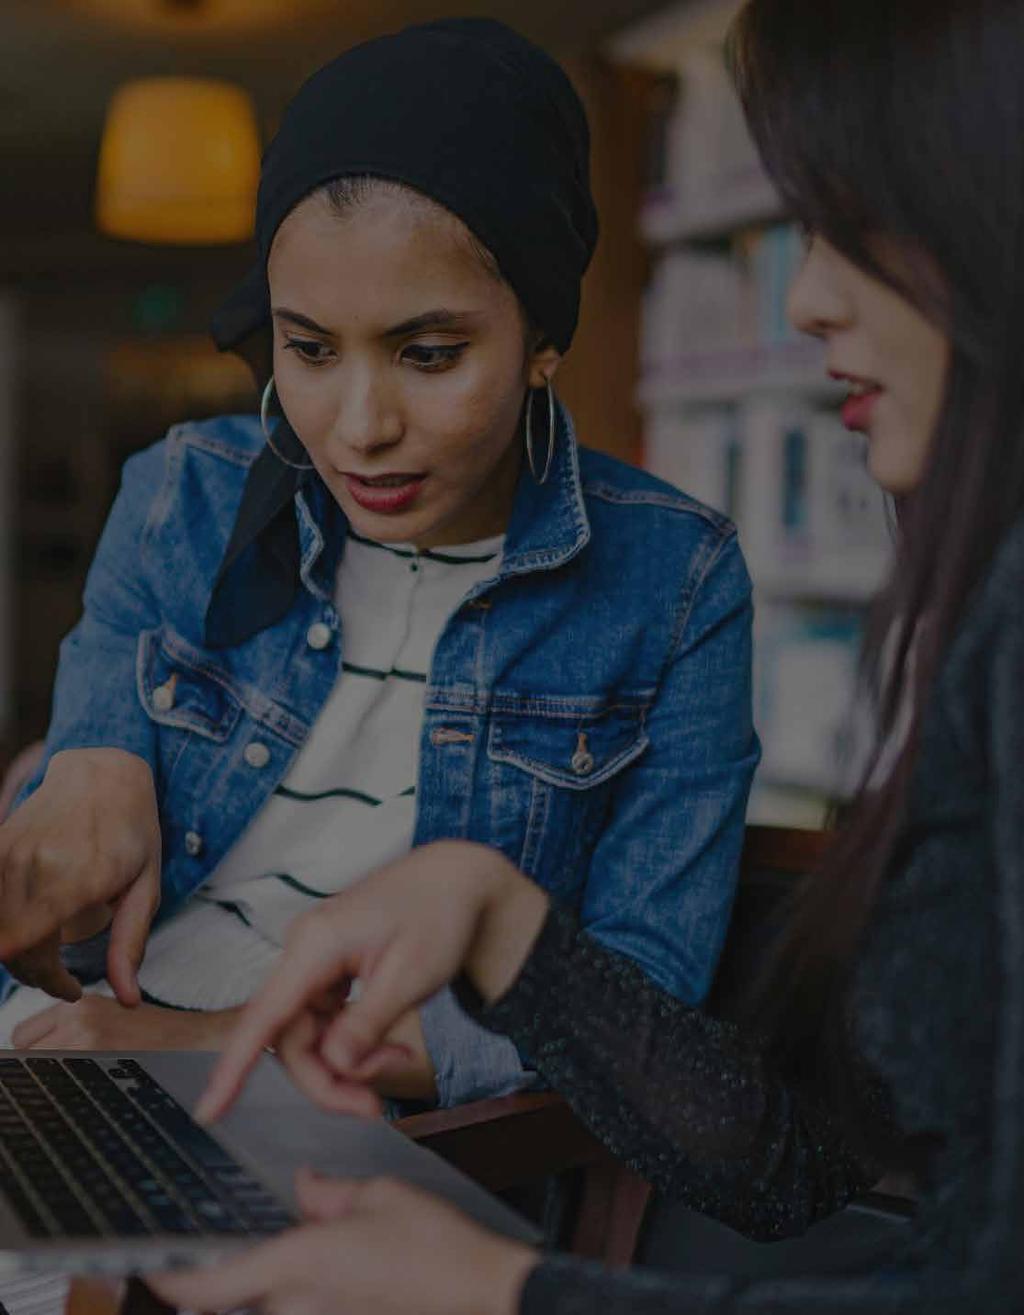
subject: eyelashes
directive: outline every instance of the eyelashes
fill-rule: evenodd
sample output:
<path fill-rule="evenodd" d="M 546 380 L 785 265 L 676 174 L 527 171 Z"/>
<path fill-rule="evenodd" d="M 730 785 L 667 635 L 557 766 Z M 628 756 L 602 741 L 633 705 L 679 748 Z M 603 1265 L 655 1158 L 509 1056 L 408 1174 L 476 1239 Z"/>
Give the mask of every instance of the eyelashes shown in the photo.
<path fill-rule="evenodd" d="M 309 364 L 321 364 L 327 358 L 319 354 L 328 350 L 323 344 L 315 340 L 309 340 L 293 338 L 286 338 L 284 345 L 285 350 L 294 352 L 300 359 Z"/>
<path fill-rule="evenodd" d="M 408 344 L 402 349 L 399 360 L 412 366 L 422 372 L 429 373 L 442 372 L 456 365 L 470 344 L 464 342 L 455 344 Z M 284 350 L 293 352 L 306 364 L 317 367 L 324 365 L 334 358 L 334 352 L 319 340 L 287 337 L 284 343 Z"/>
<path fill-rule="evenodd" d="M 409 360 L 420 369 L 432 372 L 446 369 L 457 363 L 468 346 L 468 342 L 450 345 L 434 345 L 410 344 L 402 351 L 402 359 Z"/>

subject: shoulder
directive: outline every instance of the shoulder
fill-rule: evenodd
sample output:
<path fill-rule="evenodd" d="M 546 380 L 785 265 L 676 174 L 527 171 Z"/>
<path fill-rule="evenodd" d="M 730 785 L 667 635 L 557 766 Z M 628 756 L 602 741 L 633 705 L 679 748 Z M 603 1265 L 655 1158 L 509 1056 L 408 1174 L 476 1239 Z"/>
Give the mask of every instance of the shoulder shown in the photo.
<path fill-rule="evenodd" d="M 939 669 L 933 700 L 933 715 L 940 712 L 956 731 L 959 743 L 984 755 L 990 728 L 997 723 L 1024 725 L 1024 607 L 1024 517 L 1004 536 L 983 577 L 974 590 Z"/>
<path fill-rule="evenodd" d="M 1021 516 L 1004 537 L 995 555 L 982 590 L 981 605 L 983 611 L 1018 630 L 1024 627 L 1024 610 L 1021 606 L 1021 600 L 1024 596 L 1024 516 Z"/>
<path fill-rule="evenodd" d="M 993 705 L 995 720 L 1009 720 L 1014 723 L 1018 737 L 1024 742 L 1024 576 L 1024 517 L 1021 517 L 1003 539 L 980 592 L 975 623 L 970 627 L 989 663 L 988 695 Z"/>
<path fill-rule="evenodd" d="M 127 459 L 124 472 L 129 475 L 140 470 L 151 471 L 161 466 L 172 466 L 192 453 L 201 459 L 210 458 L 210 464 L 223 463 L 247 471 L 261 449 L 263 440 L 259 419 L 256 415 L 227 415 L 196 421 L 185 421 L 171 427 L 163 439 Z"/>
<path fill-rule="evenodd" d="M 651 581 L 652 577 L 686 583 L 688 592 L 699 587 L 712 571 L 726 580 L 730 592 L 749 592 L 749 578 L 738 544 L 736 530 L 729 518 L 645 471 L 610 456 L 580 448 L 580 471 L 582 492 L 592 530 L 592 543 L 604 568 L 612 567 L 623 582 Z"/>
<path fill-rule="evenodd" d="M 210 501 L 219 510 L 238 503 L 250 467 L 261 449 L 263 442 L 258 416 L 217 416 L 199 421 L 188 421 L 172 426 L 163 439 L 128 458 L 122 472 L 122 497 L 132 505 L 145 504 L 149 510 L 148 518 L 151 524 L 160 522 L 172 514 L 177 499 L 187 492 L 190 503 Z"/>
<path fill-rule="evenodd" d="M 735 527 L 726 516 L 691 497 L 676 487 L 637 467 L 603 453 L 580 447 L 579 454 L 582 491 L 588 506 L 594 503 L 621 508 L 628 514 L 632 510 L 639 515 L 663 516 L 694 522 L 696 527 L 723 539 L 735 535 Z"/>
<path fill-rule="evenodd" d="M 172 426 L 162 443 L 168 459 L 186 454 L 195 455 L 204 464 L 225 464 L 247 471 L 263 446 L 263 438 L 258 415 L 224 415 L 196 421 L 186 421 Z"/>
<path fill-rule="evenodd" d="M 1024 517 L 1021 517 L 1003 537 L 984 575 L 972 592 L 944 665 L 960 679 L 968 666 L 976 670 L 979 656 L 991 662 L 1006 647 L 1019 646 L 1024 630 L 1024 609 L 1020 606 L 1024 593 Z"/>
<path fill-rule="evenodd" d="M 200 555 L 205 563 L 217 561 L 227 543 L 240 504 L 250 468 L 263 444 L 258 417 L 222 416 L 174 425 L 160 441 L 128 458 L 123 468 L 120 493 L 108 519 L 103 547 L 123 553 L 127 540 L 142 548 L 144 560 L 152 565 L 182 554 Z"/>

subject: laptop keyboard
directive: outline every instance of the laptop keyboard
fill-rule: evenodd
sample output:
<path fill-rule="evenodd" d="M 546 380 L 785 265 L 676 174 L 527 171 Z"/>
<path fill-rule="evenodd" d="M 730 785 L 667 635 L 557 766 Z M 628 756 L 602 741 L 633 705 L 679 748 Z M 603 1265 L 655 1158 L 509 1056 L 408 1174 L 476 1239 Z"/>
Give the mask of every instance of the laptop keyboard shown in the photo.
<path fill-rule="evenodd" d="M 137 1062 L 125 1058 L 106 1068 L 91 1058 L 0 1058 L 0 1187 L 28 1233 L 35 1238 L 137 1237 L 164 1234 L 261 1235 L 278 1231 L 294 1222 L 275 1197 L 232 1158 Z"/>

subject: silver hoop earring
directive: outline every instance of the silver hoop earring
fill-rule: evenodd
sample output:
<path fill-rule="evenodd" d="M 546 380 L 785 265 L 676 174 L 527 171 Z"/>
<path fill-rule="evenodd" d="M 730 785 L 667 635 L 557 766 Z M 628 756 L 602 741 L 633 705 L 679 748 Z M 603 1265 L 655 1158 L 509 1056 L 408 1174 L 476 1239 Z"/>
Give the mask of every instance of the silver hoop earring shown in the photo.
<path fill-rule="evenodd" d="M 311 462 L 301 463 L 295 462 L 285 457 L 275 445 L 271 437 L 270 416 L 270 410 L 272 394 L 274 390 L 274 378 L 272 374 L 266 385 L 262 395 L 260 411 L 260 421 L 263 434 L 268 447 L 277 459 L 286 466 L 296 470 L 308 470 L 314 468 Z"/>
<path fill-rule="evenodd" d="M 538 484 L 542 485 L 548 480 L 555 447 L 555 401 L 550 379 L 545 379 L 548 402 L 548 437 L 547 450 L 542 473 L 538 474 L 537 466 L 533 446 L 532 421 L 533 399 L 533 389 L 528 392 L 526 408 L 525 443 L 528 463 L 533 477 Z"/>

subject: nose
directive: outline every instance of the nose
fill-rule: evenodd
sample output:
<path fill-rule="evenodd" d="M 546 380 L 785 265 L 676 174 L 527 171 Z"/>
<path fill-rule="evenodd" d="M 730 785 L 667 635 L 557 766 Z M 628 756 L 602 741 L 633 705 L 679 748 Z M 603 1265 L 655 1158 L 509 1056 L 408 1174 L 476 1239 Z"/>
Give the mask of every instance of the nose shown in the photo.
<path fill-rule="evenodd" d="M 794 327 L 800 331 L 821 338 L 851 324 L 853 316 L 852 304 L 844 288 L 837 255 L 822 238 L 813 236 L 803 263 L 790 287 L 787 302 L 787 314 Z"/>
<path fill-rule="evenodd" d="M 338 470 L 350 469 L 352 456 L 368 457 L 393 446 L 401 440 L 404 428 L 399 409 L 383 383 L 371 369 L 352 369 L 339 372 L 335 414 L 328 441 L 327 456 Z"/>

